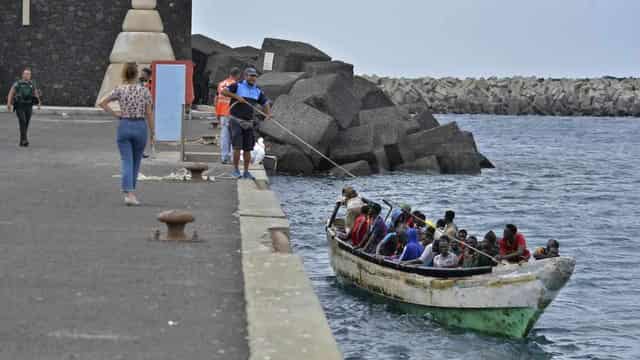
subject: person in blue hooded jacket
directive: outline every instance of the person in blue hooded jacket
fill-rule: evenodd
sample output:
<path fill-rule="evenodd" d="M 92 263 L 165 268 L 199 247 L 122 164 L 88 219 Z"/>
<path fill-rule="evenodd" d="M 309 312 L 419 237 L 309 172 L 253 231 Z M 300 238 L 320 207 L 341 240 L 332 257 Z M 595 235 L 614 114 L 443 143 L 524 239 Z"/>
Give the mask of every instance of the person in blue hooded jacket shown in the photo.
<path fill-rule="evenodd" d="M 418 232 L 415 228 L 411 228 L 406 231 L 407 237 L 407 244 L 404 249 L 399 259 L 400 262 L 409 261 L 414 260 L 420 257 L 424 250 L 423 247 L 419 241 Z"/>

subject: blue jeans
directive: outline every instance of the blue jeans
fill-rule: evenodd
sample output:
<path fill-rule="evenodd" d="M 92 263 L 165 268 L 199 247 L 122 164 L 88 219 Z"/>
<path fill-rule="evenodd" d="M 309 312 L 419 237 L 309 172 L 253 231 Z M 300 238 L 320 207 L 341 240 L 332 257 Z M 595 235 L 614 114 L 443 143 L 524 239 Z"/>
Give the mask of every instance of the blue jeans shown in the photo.
<path fill-rule="evenodd" d="M 121 157 L 121 166 L 122 192 L 131 192 L 135 191 L 139 171 L 144 150 L 146 145 L 147 137 L 147 125 L 145 119 L 135 119 L 121 118 L 117 131 L 117 143 Z"/>
<path fill-rule="evenodd" d="M 223 116 L 225 117 L 220 117 L 221 132 L 220 143 L 221 161 L 231 161 L 231 134 L 229 121 L 229 117 Z"/>

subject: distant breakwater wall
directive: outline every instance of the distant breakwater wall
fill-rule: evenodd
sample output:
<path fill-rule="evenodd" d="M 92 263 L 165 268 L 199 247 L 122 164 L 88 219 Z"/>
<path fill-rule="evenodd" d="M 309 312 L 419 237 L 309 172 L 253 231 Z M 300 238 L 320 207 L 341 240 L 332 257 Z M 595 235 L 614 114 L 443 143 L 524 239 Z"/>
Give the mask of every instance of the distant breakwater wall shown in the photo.
<path fill-rule="evenodd" d="M 640 78 L 618 78 L 608 77 L 589 79 L 558 79 L 529 77 L 460 79 L 450 77 L 442 78 L 421 78 L 413 79 L 364 76 L 384 90 L 397 105 L 425 102 L 433 113 L 460 113 L 483 114 L 527 115 L 592 116 L 640 116 Z"/>

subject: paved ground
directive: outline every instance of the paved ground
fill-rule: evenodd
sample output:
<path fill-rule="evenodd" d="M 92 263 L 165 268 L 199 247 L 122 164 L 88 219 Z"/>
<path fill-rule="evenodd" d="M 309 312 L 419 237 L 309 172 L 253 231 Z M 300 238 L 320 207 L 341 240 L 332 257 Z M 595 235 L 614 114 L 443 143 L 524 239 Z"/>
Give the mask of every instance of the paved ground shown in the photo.
<path fill-rule="evenodd" d="M 189 359 L 246 359 L 248 355 L 245 305 L 241 264 L 239 222 L 233 214 L 237 209 L 236 182 L 223 180 L 209 184 L 142 182 L 138 193 L 145 206 L 131 209 L 123 206 L 117 177 L 119 161 L 114 141 L 116 123 L 104 117 L 85 119 L 47 117 L 34 119 L 30 138 L 32 146 L 27 149 L 17 147 L 17 120 L 10 114 L 0 114 L 0 308 L 0 359 Z M 173 208 L 191 209 L 198 221 L 193 227 L 206 241 L 200 244 L 173 244 L 148 241 L 152 230 L 159 226 L 154 217 L 158 212 Z M 175 166 L 157 161 L 144 163 L 142 172 L 146 175 L 167 175 Z"/>

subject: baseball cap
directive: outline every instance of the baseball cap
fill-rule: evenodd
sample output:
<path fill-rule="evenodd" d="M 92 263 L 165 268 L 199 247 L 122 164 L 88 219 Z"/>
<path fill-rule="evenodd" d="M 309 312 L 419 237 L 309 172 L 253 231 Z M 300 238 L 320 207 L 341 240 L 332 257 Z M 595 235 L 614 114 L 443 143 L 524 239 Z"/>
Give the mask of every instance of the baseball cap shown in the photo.
<path fill-rule="evenodd" d="M 250 67 L 245 69 L 245 74 L 249 76 L 250 75 L 256 75 L 256 76 L 258 75 L 256 69 L 252 67 Z"/>

